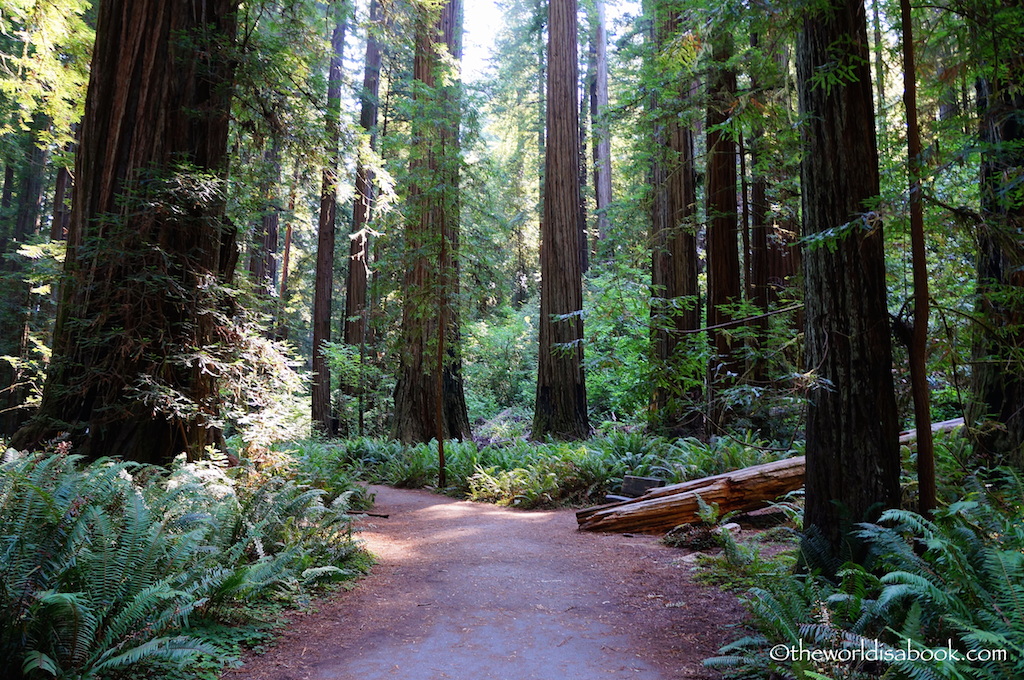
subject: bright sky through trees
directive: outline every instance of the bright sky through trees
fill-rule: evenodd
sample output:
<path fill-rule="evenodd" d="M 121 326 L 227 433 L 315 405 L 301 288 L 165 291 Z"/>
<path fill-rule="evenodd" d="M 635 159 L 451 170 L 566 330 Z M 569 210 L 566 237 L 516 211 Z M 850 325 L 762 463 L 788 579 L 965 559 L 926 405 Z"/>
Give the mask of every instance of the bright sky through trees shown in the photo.
<path fill-rule="evenodd" d="M 503 14 L 495 0 L 465 0 L 464 15 L 463 75 L 465 82 L 476 82 L 483 78 L 490 65 L 488 61 L 493 49 L 494 37 L 503 25 Z M 639 10 L 639 0 L 606 0 L 606 8 L 609 25 L 608 29 L 611 35 L 615 34 L 615 22 L 626 13 L 636 14 Z"/>

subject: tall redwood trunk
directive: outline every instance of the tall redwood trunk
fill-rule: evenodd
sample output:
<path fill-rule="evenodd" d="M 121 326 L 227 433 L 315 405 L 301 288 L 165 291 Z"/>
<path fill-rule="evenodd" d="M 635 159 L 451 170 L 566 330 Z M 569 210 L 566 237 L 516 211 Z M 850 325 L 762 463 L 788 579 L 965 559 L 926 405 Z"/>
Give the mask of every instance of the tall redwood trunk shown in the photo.
<path fill-rule="evenodd" d="M 917 452 L 919 512 L 928 516 L 935 509 L 937 500 L 930 394 L 927 371 L 927 356 L 930 307 L 921 178 L 921 141 L 918 120 L 916 66 L 910 0 L 901 0 L 902 39 L 903 45 L 905 93 L 904 98 L 907 121 L 908 163 L 914 296 L 913 328 L 909 347 L 912 391 L 914 408 Z"/>
<path fill-rule="evenodd" d="M 578 81 L 577 46 L 577 0 L 549 0 L 546 146 L 543 201 L 544 210 L 541 225 L 541 303 L 539 323 L 539 361 L 536 400 L 532 438 L 580 439 L 589 436 L 589 430 L 583 362 L 582 276 L 580 265 L 579 188 L 579 155 L 577 93 Z"/>
<path fill-rule="evenodd" d="M 733 53 L 732 36 L 722 34 L 714 39 L 713 57 L 716 64 L 710 86 L 707 116 L 707 202 L 708 326 L 713 327 L 730 322 L 733 318 L 725 307 L 742 301 L 738 238 L 737 144 L 728 131 L 720 128 L 728 122 L 736 90 L 736 73 L 724 64 Z M 709 368 L 710 421 L 719 426 L 724 416 L 724 406 L 718 394 L 719 390 L 733 385 L 744 368 L 738 345 L 728 330 L 712 330 L 711 345 L 714 351 Z"/>
<path fill-rule="evenodd" d="M 374 153 L 377 147 L 378 101 L 382 54 L 376 34 L 380 20 L 378 0 L 371 0 L 364 64 L 364 78 L 361 94 L 360 125 L 367 136 L 365 149 L 361 148 L 357 159 L 352 231 L 350 241 L 346 294 L 346 307 L 344 323 L 344 340 L 346 344 L 359 348 L 360 374 L 356 384 L 346 386 L 347 391 L 357 396 L 358 424 L 358 435 L 364 435 L 364 394 L 363 367 L 366 360 L 366 344 L 372 341 L 370 333 L 368 297 L 371 253 L 370 226 L 374 198 L 373 171 L 363 153 Z"/>
<path fill-rule="evenodd" d="M 234 229 L 224 221 L 224 201 L 217 181 L 225 166 L 233 64 L 226 48 L 235 36 L 236 0 L 103 0 L 98 8 L 97 33 L 76 167 L 67 255 L 56 324 L 51 366 L 38 414 L 11 440 L 14 447 L 28 448 L 63 431 L 89 456 L 112 455 L 148 462 L 166 462 L 183 451 L 194 457 L 223 440 L 219 431 L 220 401 L 216 373 L 208 363 L 222 337 L 216 319 L 226 303 L 218 287 L 231 280 L 236 258 Z"/>
<path fill-rule="evenodd" d="M 804 152 L 801 170 L 804 236 L 826 238 L 829 242 L 807 249 L 804 254 L 807 368 L 818 382 L 810 389 L 806 433 L 806 494 L 805 527 L 821 535 L 839 556 L 852 523 L 874 520 L 882 509 L 899 505 L 899 475 L 898 424 L 892 377 L 892 362 L 886 293 L 882 225 L 870 205 L 880 192 L 864 0 L 844 0 L 831 9 L 806 14 L 798 46 L 797 66 Z M 825 86 L 815 80 L 835 66 L 837 43 L 846 46 L 841 66 L 854 76 Z M 839 235 L 820 235 L 831 229 Z"/>
<path fill-rule="evenodd" d="M 394 436 L 406 443 L 469 437 L 470 431 L 461 372 L 458 301 L 459 161 L 460 98 L 458 85 L 444 85 L 447 66 L 436 46 L 443 45 L 457 64 L 461 56 L 462 0 L 448 0 L 437 15 L 426 9 L 418 10 L 414 71 L 417 115 L 413 117 L 414 150 L 409 172 L 412 178 L 409 200 L 413 210 L 405 229 L 407 259 L 403 287 L 402 351 L 400 373 L 395 390 Z"/>
<path fill-rule="evenodd" d="M 361 346 L 368 341 L 368 310 L 367 303 L 370 257 L 370 235 L 369 228 L 374 197 L 372 169 L 360 153 L 356 167 L 355 192 L 347 284 L 346 309 L 344 339 L 347 344 Z M 379 22 L 379 5 L 377 0 L 371 0 L 370 18 L 364 63 L 364 77 L 361 94 L 360 126 L 368 137 L 367 144 L 370 153 L 376 150 L 378 114 L 378 101 L 382 52 L 375 33 Z"/>
<path fill-rule="evenodd" d="M 339 1 L 333 4 L 332 56 L 330 61 L 327 106 L 327 143 L 326 156 L 329 163 L 323 168 L 319 218 L 313 317 L 313 345 L 312 420 L 314 428 L 330 435 L 337 434 L 336 420 L 332 415 L 331 384 L 329 368 L 323 352 L 325 342 L 329 342 L 331 338 L 332 306 L 336 232 L 336 212 L 341 129 L 340 117 L 343 59 L 346 24 L 347 3 Z"/>
<path fill-rule="evenodd" d="M 696 227 L 694 220 L 696 209 L 696 169 L 693 131 L 679 124 L 680 110 L 689 93 L 684 90 L 685 83 L 673 83 L 667 87 L 663 99 L 652 95 L 651 108 L 656 115 L 654 134 L 655 153 L 652 168 L 652 187 L 653 193 L 651 221 L 652 276 L 651 324 L 652 342 L 652 385 L 649 422 L 652 430 L 682 436 L 698 436 L 703 433 L 703 421 L 697 405 L 700 401 L 702 377 L 686 375 L 684 367 L 688 352 L 686 339 L 700 324 Z M 679 15 L 665 8 L 663 3 L 652 3 L 654 43 L 656 54 L 678 36 L 681 24 Z"/>

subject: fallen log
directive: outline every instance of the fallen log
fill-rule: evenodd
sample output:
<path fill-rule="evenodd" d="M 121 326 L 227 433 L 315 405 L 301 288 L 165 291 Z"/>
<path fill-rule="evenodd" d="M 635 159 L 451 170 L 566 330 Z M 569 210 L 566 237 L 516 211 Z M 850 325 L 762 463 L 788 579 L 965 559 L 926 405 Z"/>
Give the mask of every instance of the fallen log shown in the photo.
<path fill-rule="evenodd" d="M 950 431 L 964 425 L 964 417 L 954 419 L 933 423 L 932 422 L 931 429 L 933 433 Z M 916 442 L 917 434 L 916 428 L 900 433 L 899 442 L 901 445 Z"/>
<path fill-rule="evenodd" d="M 679 525 L 699 521 L 697 495 L 707 504 L 717 503 L 722 514 L 734 511 L 745 512 L 763 507 L 780 496 L 802 487 L 804 483 L 804 457 L 800 456 L 751 467 L 714 476 L 653 489 L 638 498 L 581 510 L 576 513 L 580 530 L 613 532 L 639 532 L 658 533 L 665 532 Z"/>

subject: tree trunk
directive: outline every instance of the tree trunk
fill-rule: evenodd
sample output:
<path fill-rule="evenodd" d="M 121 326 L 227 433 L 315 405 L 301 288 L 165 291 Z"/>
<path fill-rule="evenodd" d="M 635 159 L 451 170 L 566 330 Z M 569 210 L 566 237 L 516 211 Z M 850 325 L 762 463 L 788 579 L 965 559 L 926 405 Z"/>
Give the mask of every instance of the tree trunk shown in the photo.
<path fill-rule="evenodd" d="M 714 41 L 713 56 L 716 64 L 710 87 L 707 117 L 707 206 L 708 326 L 717 326 L 733 320 L 725 306 L 742 302 L 738 247 L 737 180 L 737 145 L 728 131 L 720 128 L 727 123 L 734 102 L 736 87 L 736 74 L 724 64 L 732 56 L 733 44 L 731 35 L 720 35 Z M 726 408 L 717 392 L 735 383 L 743 368 L 739 348 L 727 331 L 712 331 L 711 345 L 714 351 L 709 368 L 709 391 L 710 421 L 715 426 L 721 427 Z"/>
<path fill-rule="evenodd" d="M 66 239 L 70 220 L 70 211 L 67 200 L 72 188 L 72 176 L 66 167 L 62 166 L 56 172 L 52 218 L 50 233 L 50 239 L 54 241 L 61 241 Z"/>
<path fill-rule="evenodd" d="M 607 236 L 610 223 L 607 211 L 612 201 L 611 146 L 611 137 L 609 125 L 605 117 L 609 105 L 607 39 L 605 20 L 604 0 L 595 0 L 595 11 L 593 39 L 595 72 L 591 85 L 592 89 L 591 102 L 591 118 L 593 133 L 593 143 L 595 202 L 597 221 L 597 240 L 604 240 Z"/>
<path fill-rule="evenodd" d="M 49 155 L 44 147 L 40 146 L 39 135 L 49 127 L 49 121 L 41 114 L 37 114 L 31 124 L 25 170 L 22 179 L 21 187 L 18 193 L 18 203 L 13 236 L 20 244 L 39 232 L 41 208 L 43 199 L 47 159 Z"/>
<path fill-rule="evenodd" d="M 288 339 L 289 329 L 284 317 L 289 291 L 288 287 L 296 203 L 302 167 L 300 159 L 296 158 L 291 183 L 287 208 L 287 220 L 284 238 L 280 281 L 278 293 L 278 305 L 275 315 L 276 327 L 277 329 L 275 335 L 277 339 Z"/>
<path fill-rule="evenodd" d="M 1021 90 L 1024 74 L 1020 60 L 1008 64 L 1004 76 L 979 78 L 977 85 L 981 124 L 982 157 L 980 173 L 981 207 L 984 220 L 979 232 L 977 316 L 981 319 L 975 334 L 971 375 L 973 399 L 966 418 L 973 429 L 974 452 L 988 465 L 1009 464 L 1024 470 L 1024 367 L 1018 357 L 1024 342 L 1024 251 L 1018 238 L 1024 223 L 1024 205 L 1006 185 L 1024 169 L 1024 94 Z"/>
<path fill-rule="evenodd" d="M 347 17 L 347 2 L 334 2 L 333 7 L 332 53 L 329 71 L 327 117 L 327 144 L 326 155 L 329 164 L 323 169 L 319 219 L 313 318 L 313 347 L 312 420 L 315 428 L 328 435 L 337 434 L 337 422 L 332 413 L 330 372 L 323 349 L 331 337 L 333 277 L 335 259 L 336 211 L 341 130 L 340 115 L 344 43 Z"/>
<path fill-rule="evenodd" d="M 220 284 L 230 283 L 236 258 L 233 229 L 224 219 L 224 199 L 217 180 L 225 165 L 233 66 L 227 45 L 234 39 L 236 1 L 230 0 L 103 0 L 98 8 L 97 33 L 76 167 L 68 245 L 50 370 L 38 413 L 11 441 L 16 448 L 29 448 L 63 431 L 89 456 L 109 455 L 163 464 L 182 451 L 195 458 L 210 445 L 223 443 L 219 428 L 220 400 L 215 368 L 209 365 L 221 336 L 214 311 L 226 307 Z"/>
<path fill-rule="evenodd" d="M 929 516 L 936 506 L 935 460 L 931 422 L 931 408 L 927 369 L 928 332 L 930 304 L 921 184 L 921 142 L 918 121 L 916 71 L 911 8 L 909 0 L 900 0 L 901 11 L 907 129 L 910 214 L 914 291 L 913 330 L 909 347 L 911 380 L 916 429 L 918 433 L 917 452 L 919 512 Z"/>
<path fill-rule="evenodd" d="M 797 64 L 804 153 L 801 169 L 804 237 L 829 239 L 804 253 L 807 367 L 818 381 L 810 390 L 806 432 L 807 469 L 805 526 L 821 535 L 839 556 L 853 523 L 874 520 L 882 509 L 899 506 L 899 474 L 898 425 L 891 370 L 892 362 L 886 293 L 882 225 L 870 206 L 880 192 L 864 0 L 844 0 L 834 8 L 805 15 L 799 41 Z M 832 68 L 849 69 L 853 75 L 825 85 L 817 81 Z M 846 47 L 841 65 L 835 65 L 837 43 Z M 839 234 L 820 234 L 828 229 Z"/>
<path fill-rule="evenodd" d="M 541 225 L 541 303 L 539 325 L 539 368 L 532 438 L 540 440 L 548 436 L 560 439 L 582 439 L 590 435 L 583 364 L 582 283 L 579 256 L 578 167 L 579 159 L 577 98 L 578 75 L 577 56 L 577 0 L 550 0 L 548 17 L 547 132 L 543 200 L 544 210 Z"/>
<path fill-rule="evenodd" d="M 262 189 L 263 209 L 252 246 L 249 265 L 249 274 L 259 297 L 267 298 L 271 296 L 276 287 L 280 213 L 280 206 L 277 196 L 281 170 L 280 153 L 280 135 L 283 131 L 273 131 L 269 146 L 265 148 L 263 158 L 263 174 Z"/>
<path fill-rule="evenodd" d="M 361 346 L 367 341 L 368 317 L 367 301 L 370 253 L 369 226 L 374 198 L 372 170 L 360 152 L 356 167 L 355 196 L 347 284 L 346 311 L 344 340 L 348 345 Z M 378 99 L 381 63 L 381 51 L 376 35 L 379 18 L 379 6 L 377 0 L 372 0 L 370 7 L 370 25 L 368 31 L 365 57 L 363 86 L 360 96 L 361 103 L 360 126 L 368 137 L 368 149 L 372 152 L 376 150 L 376 131 L 378 119 Z"/>
<path fill-rule="evenodd" d="M 458 85 L 444 85 L 447 66 L 436 45 L 443 45 L 456 63 L 461 59 L 462 0 L 448 0 L 437 15 L 426 9 L 418 9 L 414 77 L 417 82 L 413 133 L 414 147 L 410 169 L 412 180 L 409 201 L 414 210 L 406 225 L 406 270 L 404 278 L 401 367 L 395 390 L 394 436 L 404 442 L 425 442 L 434 439 L 465 439 L 470 431 L 461 373 L 458 302 L 459 162 L 460 95 Z"/>
<path fill-rule="evenodd" d="M 694 220 L 696 209 L 696 168 L 693 131 L 678 124 L 680 109 L 685 98 L 681 84 L 672 84 L 665 103 L 652 94 L 651 108 L 655 115 L 651 226 L 652 268 L 651 321 L 653 368 L 649 421 L 651 430 L 677 436 L 700 436 L 703 432 L 702 416 L 696 406 L 700 402 L 702 378 L 686 374 L 684 366 L 687 352 L 681 332 L 700 328 L 697 246 Z M 652 9 L 654 16 L 654 44 L 657 51 L 676 37 L 680 23 L 679 15 L 662 16 L 663 9 L 656 5 Z"/>

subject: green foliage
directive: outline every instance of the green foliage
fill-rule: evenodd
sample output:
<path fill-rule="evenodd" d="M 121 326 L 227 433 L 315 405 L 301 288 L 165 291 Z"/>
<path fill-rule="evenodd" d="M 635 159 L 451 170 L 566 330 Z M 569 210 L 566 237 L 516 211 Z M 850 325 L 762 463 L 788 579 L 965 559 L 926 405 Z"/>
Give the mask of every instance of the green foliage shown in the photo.
<path fill-rule="evenodd" d="M 216 655 L 217 649 L 202 640 L 201 623 L 237 607 L 238 602 L 299 597 L 308 587 L 322 580 L 352 577 L 359 563 L 347 513 L 348 494 L 343 494 L 326 507 L 320 500 L 324 492 L 275 476 L 262 475 L 250 468 L 223 469 L 215 463 L 179 464 L 168 474 L 158 468 L 101 460 L 84 467 L 61 446 L 57 453 L 20 456 L 9 452 L 0 471 L 0 669 L 5 677 L 93 678 L 143 664 L 190 661 L 198 654 Z"/>
<path fill-rule="evenodd" d="M 478 321 L 467 324 L 464 329 L 465 337 L 463 346 L 464 376 L 468 411 L 471 422 L 485 419 L 507 409 L 532 409 L 535 390 L 537 359 L 535 316 L 523 310 L 504 309 L 492 314 L 487 322 Z"/>
<path fill-rule="evenodd" d="M 445 444 L 446 469 L 449 487 L 444 492 L 521 508 L 590 504 L 602 501 L 607 493 L 619 490 L 624 475 L 656 476 L 670 483 L 716 474 L 793 454 L 790 450 L 770 448 L 749 435 L 745 440 L 721 439 L 712 444 L 648 436 L 641 432 L 616 432 L 581 443 L 534 443 L 519 439 L 497 439 L 495 443 L 449 442 Z M 354 439 L 335 444 L 316 444 L 316 479 L 330 479 L 333 474 L 358 477 L 398 487 L 415 488 L 433 485 L 438 476 L 437 442 L 409 446 L 369 439 Z"/>
<path fill-rule="evenodd" d="M 722 649 L 723 656 L 707 661 L 708 665 L 733 671 L 737 677 L 767 677 L 772 673 L 803 679 L 815 671 L 836 678 L 875 678 L 880 670 L 871 665 L 805 660 L 780 661 L 768 653 L 776 644 L 826 650 L 877 648 L 893 655 L 886 677 L 925 679 L 991 679 L 1019 677 L 1024 671 L 1024 510 L 1021 505 L 1024 485 L 1016 472 L 1003 470 L 985 480 L 976 476 L 967 481 L 968 496 L 938 512 L 932 522 L 909 511 L 891 510 L 884 513 L 876 525 L 862 525 L 858 535 L 870 547 L 870 566 L 848 563 L 839 568 L 833 581 L 810 572 L 777 579 L 749 591 L 746 600 L 760 635 L 744 638 Z M 914 658 L 914 653 L 937 653 L 943 660 Z M 960 658 L 943 658 L 951 648 Z M 977 661 L 967 655 L 980 654 Z"/>

